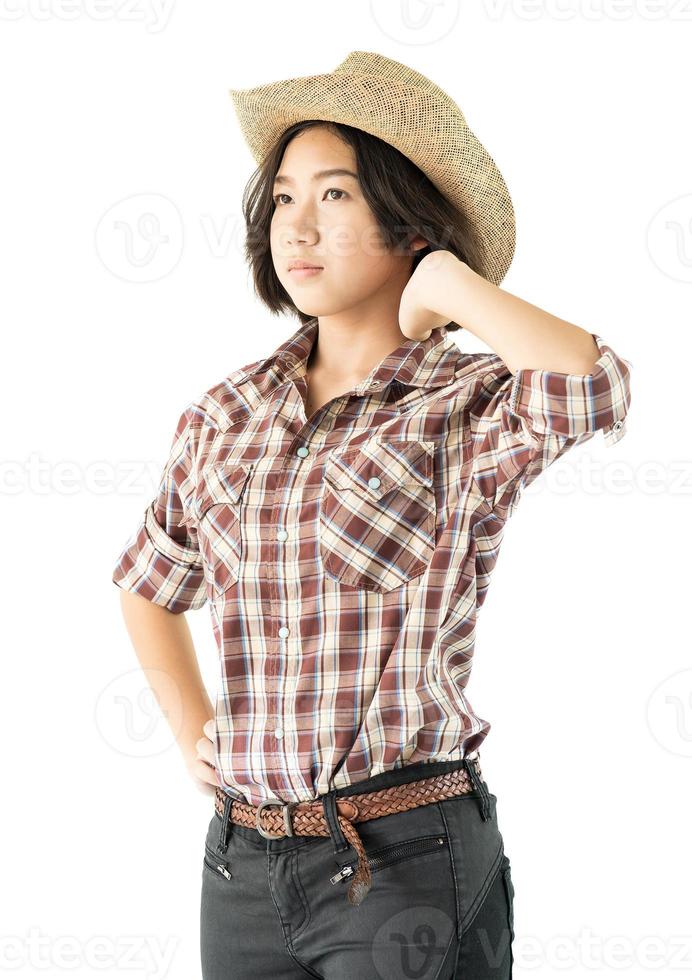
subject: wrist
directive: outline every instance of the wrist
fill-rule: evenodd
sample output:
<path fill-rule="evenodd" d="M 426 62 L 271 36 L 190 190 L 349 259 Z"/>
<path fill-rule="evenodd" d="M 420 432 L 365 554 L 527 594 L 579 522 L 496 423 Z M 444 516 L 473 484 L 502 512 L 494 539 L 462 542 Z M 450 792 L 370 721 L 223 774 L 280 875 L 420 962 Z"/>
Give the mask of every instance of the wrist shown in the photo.
<path fill-rule="evenodd" d="M 448 252 L 450 257 L 445 263 L 441 277 L 438 281 L 434 300 L 435 306 L 435 312 L 445 317 L 447 322 L 454 322 L 463 327 L 463 311 L 465 307 L 465 299 L 473 288 L 473 280 L 476 275 L 467 263 Z"/>
<path fill-rule="evenodd" d="M 457 318 L 461 296 L 468 287 L 473 272 L 465 262 L 448 250 L 438 250 L 425 256 L 418 267 L 422 269 L 421 279 L 424 305 L 434 313 L 445 318 L 445 322 L 459 322 Z"/>

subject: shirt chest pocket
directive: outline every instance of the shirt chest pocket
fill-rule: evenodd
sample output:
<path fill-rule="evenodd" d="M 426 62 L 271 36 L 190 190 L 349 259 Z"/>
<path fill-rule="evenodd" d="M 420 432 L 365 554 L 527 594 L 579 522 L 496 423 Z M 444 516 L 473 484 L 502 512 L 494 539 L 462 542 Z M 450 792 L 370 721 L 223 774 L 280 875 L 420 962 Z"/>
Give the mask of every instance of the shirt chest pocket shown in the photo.
<path fill-rule="evenodd" d="M 199 549 L 203 559 L 205 574 L 213 595 L 224 593 L 238 580 L 242 556 L 243 541 L 241 511 L 245 487 L 253 465 L 229 461 L 222 465 L 212 466 L 202 469 L 192 502 L 192 508 L 198 535 Z"/>
<path fill-rule="evenodd" d="M 393 440 L 374 442 L 330 456 L 326 462 L 319 518 L 319 553 L 326 574 L 343 585 L 375 592 L 389 592 L 425 571 L 431 561 L 435 546 L 436 508 L 433 477 L 433 442 Z"/>

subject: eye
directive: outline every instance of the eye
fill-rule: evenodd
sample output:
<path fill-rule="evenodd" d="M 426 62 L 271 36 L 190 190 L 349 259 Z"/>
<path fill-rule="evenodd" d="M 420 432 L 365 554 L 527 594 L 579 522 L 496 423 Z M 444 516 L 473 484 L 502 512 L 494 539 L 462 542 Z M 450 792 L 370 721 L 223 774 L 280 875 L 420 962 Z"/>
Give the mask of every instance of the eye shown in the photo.
<path fill-rule="evenodd" d="M 290 198 L 290 195 L 283 193 L 278 193 L 274 195 L 272 199 L 276 206 L 279 206 L 282 202 L 278 199 L 285 197 Z M 348 196 L 347 192 L 337 188 L 329 188 L 325 191 L 325 195 L 328 195 L 334 192 L 338 194 Z M 340 200 L 343 198 L 328 198 L 331 200 Z"/>

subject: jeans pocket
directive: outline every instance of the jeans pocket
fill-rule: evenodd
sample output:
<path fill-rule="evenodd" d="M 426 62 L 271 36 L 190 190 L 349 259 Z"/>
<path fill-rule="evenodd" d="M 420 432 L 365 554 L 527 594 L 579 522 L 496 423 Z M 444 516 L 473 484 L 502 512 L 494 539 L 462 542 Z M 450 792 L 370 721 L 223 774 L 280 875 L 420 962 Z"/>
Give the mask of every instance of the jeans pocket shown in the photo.
<path fill-rule="evenodd" d="M 431 852 L 442 850 L 449 843 L 446 835 L 438 834 L 415 838 L 387 845 L 369 853 L 368 859 L 372 874 L 384 868 Z"/>
<path fill-rule="evenodd" d="M 209 845 L 205 844 L 203 863 L 203 873 L 206 869 L 211 873 L 227 881 L 231 880 L 232 874 L 229 862 L 227 857 L 220 857 Z"/>
<path fill-rule="evenodd" d="M 214 812 L 209 822 L 204 842 L 202 870 L 203 878 L 210 875 L 226 883 L 230 882 L 233 876 L 229 851 L 221 852 L 219 845 L 219 834 L 221 826 L 221 818 Z"/>

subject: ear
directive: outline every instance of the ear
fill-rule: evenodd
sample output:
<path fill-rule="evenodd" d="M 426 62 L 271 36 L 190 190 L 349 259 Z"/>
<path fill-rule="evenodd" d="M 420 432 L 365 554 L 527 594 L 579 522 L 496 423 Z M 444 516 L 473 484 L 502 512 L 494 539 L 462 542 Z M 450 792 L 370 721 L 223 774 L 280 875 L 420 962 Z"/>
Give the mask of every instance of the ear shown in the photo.
<path fill-rule="evenodd" d="M 429 246 L 429 242 L 423 237 L 419 235 L 414 238 L 411 242 L 410 247 L 412 251 L 419 251 L 428 246 Z"/>

